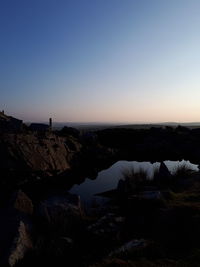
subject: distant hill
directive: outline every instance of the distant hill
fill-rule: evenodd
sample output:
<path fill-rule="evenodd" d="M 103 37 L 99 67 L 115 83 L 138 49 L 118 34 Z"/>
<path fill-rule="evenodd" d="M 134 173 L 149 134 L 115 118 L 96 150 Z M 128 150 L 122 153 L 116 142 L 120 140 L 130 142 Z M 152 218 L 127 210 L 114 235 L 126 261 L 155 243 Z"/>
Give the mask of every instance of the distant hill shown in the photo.
<path fill-rule="evenodd" d="M 152 127 L 163 127 L 167 126 L 176 127 L 179 125 L 186 127 L 193 128 L 200 127 L 200 122 L 183 123 L 173 122 L 153 123 L 146 123 L 142 124 L 142 123 L 135 124 L 131 124 L 103 123 L 75 123 L 71 122 L 61 123 L 55 123 L 57 122 L 53 123 L 53 128 L 58 130 L 64 127 L 65 126 L 72 127 L 76 128 L 80 130 L 88 130 L 92 131 L 96 130 L 100 130 L 108 128 L 124 128 L 143 129 L 148 129 Z"/>
<path fill-rule="evenodd" d="M 190 128 L 195 128 L 200 127 L 200 122 L 183 123 L 173 122 L 162 122 L 164 123 L 160 123 L 144 124 L 135 124 L 119 125 L 115 127 L 120 128 L 125 128 L 142 129 L 148 129 L 152 127 L 163 127 L 167 126 L 176 127 L 180 125 L 181 126 L 187 127 Z"/>
<path fill-rule="evenodd" d="M 60 130 L 64 127 L 66 126 L 75 128 L 81 131 L 92 131 L 101 130 L 109 128 L 122 128 L 141 129 L 148 129 L 152 127 L 163 127 L 167 126 L 176 127 L 180 125 L 186 127 L 192 128 L 196 128 L 200 127 L 200 122 L 193 122 L 185 123 L 171 122 L 151 123 L 137 123 L 133 124 L 113 123 L 96 123 L 68 122 L 53 122 L 53 129 L 56 130 Z M 31 123 L 32 122 L 28 122 L 25 124 L 30 125 Z"/>

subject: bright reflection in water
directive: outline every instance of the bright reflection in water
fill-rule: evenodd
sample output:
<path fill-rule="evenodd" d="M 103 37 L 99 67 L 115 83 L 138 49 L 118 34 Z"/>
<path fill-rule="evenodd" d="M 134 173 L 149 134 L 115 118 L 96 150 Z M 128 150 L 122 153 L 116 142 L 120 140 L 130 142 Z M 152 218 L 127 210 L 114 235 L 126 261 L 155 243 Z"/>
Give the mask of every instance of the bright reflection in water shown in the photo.
<path fill-rule="evenodd" d="M 123 170 L 129 170 L 134 169 L 136 172 L 140 170 L 145 170 L 150 178 L 153 174 L 155 169 L 159 168 L 160 164 L 159 162 L 154 163 L 146 162 L 140 162 L 134 161 L 130 162 L 126 161 L 118 161 L 109 168 L 105 170 L 99 172 L 97 178 L 93 180 L 87 178 L 82 184 L 73 186 L 70 191 L 71 193 L 80 195 L 82 201 L 87 202 L 92 200 L 96 200 L 99 198 L 94 196 L 95 194 L 110 190 L 116 188 L 119 180 L 123 177 Z M 184 165 L 198 172 L 198 165 L 193 164 L 188 161 L 171 161 L 167 160 L 169 161 L 164 161 L 170 172 L 173 173 L 177 167 Z"/>

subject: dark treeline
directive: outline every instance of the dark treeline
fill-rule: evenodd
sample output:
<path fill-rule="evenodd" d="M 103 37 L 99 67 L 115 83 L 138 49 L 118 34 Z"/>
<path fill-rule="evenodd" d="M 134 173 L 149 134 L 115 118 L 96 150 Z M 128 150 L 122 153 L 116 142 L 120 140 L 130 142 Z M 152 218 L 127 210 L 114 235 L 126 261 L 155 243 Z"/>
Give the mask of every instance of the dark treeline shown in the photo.
<path fill-rule="evenodd" d="M 120 128 L 107 129 L 100 131 L 96 132 L 99 142 L 101 145 L 115 149 L 117 149 L 118 153 L 118 157 L 122 159 L 139 160 L 152 160 L 150 161 L 169 159 L 174 160 L 186 158 L 192 161 L 199 162 L 200 154 L 200 128 L 191 129 L 181 126 L 175 128 L 167 126 L 168 127 L 158 128 L 153 127 L 149 129 L 130 129 Z"/>

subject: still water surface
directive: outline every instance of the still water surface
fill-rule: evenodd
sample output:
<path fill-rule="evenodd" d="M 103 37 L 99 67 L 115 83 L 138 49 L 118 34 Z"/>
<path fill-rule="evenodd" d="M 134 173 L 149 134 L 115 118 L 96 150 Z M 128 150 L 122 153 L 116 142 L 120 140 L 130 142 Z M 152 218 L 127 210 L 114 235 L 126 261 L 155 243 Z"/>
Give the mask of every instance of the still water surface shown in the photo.
<path fill-rule="evenodd" d="M 159 162 L 152 163 L 148 162 L 126 161 L 118 161 L 109 168 L 105 170 L 100 171 L 97 176 L 95 180 L 92 180 L 87 178 L 84 182 L 79 185 L 76 184 L 71 188 L 70 193 L 76 194 L 80 195 L 82 201 L 86 203 L 94 200 L 98 201 L 98 197 L 93 196 L 96 194 L 113 189 L 117 187 L 119 179 L 123 178 L 123 171 L 128 170 L 134 169 L 136 172 L 140 170 L 145 170 L 150 178 L 151 178 L 153 174 L 155 169 L 159 168 L 160 164 Z M 173 173 L 177 167 L 184 165 L 192 169 L 193 170 L 198 171 L 198 165 L 193 164 L 188 161 L 183 160 L 181 161 L 172 161 L 166 160 L 168 161 L 164 161 L 170 172 Z"/>

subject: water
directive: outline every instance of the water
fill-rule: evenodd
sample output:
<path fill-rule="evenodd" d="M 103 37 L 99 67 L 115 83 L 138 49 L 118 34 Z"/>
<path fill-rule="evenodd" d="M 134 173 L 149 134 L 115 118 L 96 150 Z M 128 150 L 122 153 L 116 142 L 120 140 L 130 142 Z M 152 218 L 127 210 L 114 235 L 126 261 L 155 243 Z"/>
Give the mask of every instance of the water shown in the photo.
<path fill-rule="evenodd" d="M 100 171 L 97 176 L 95 180 L 92 180 L 87 178 L 82 184 L 78 185 L 76 184 L 71 188 L 70 193 L 81 195 L 80 196 L 83 202 L 87 203 L 93 201 L 99 201 L 103 199 L 93 195 L 106 191 L 114 189 L 117 187 L 119 179 L 123 178 L 123 172 L 126 170 L 131 170 L 133 167 L 136 172 L 141 169 L 146 171 L 150 179 L 153 174 L 155 169 L 159 168 L 160 164 L 159 162 L 152 163 L 148 162 L 144 162 L 130 161 L 132 162 L 124 161 L 118 161 L 109 168 L 105 170 Z M 173 173 L 177 167 L 185 165 L 193 170 L 198 171 L 198 165 L 193 164 L 188 161 L 183 160 L 181 161 L 171 161 L 167 160 L 169 161 L 164 161 L 170 172 Z"/>

